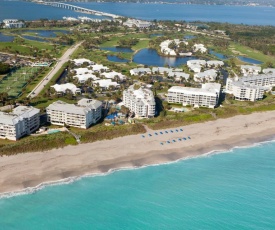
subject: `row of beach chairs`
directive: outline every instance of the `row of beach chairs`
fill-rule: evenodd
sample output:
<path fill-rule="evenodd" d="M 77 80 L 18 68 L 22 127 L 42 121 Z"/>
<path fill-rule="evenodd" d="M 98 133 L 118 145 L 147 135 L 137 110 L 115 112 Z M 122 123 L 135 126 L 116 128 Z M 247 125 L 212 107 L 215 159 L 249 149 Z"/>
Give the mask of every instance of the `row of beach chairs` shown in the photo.
<path fill-rule="evenodd" d="M 172 141 L 160 142 L 161 145 L 173 143 L 187 140 L 191 139 L 191 137 L 189 136 L 187 137 L 186 137 L 170 140 Z"/>
<path fill-rule="evenodd" d="M 152 133 L 154 134 L 149 133 L 148 136 L 149 137 L 153 136 L 154 135 L 158 136 L 157 135 L 169 134 L 170 133 L 183 132 L 183 129 L 179 128 L 181 129 L 167 130 L 158 132 Z M 141 135 L 143 139 L 144 138 L 147 137 L 145 135 Z"/>

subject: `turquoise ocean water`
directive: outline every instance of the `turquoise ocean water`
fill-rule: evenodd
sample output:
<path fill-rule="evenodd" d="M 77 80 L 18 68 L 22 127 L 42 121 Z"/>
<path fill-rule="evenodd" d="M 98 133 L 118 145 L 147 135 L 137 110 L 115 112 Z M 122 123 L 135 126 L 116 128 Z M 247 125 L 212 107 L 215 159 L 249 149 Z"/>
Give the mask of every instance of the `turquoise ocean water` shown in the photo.
<path fill-rule="evenodd" d="M 275 229 L 275 142 L 269 142 L 257 146 L 246 148 L 237 148 L 232 151 L 179 161 L 174 163 L 131 170 L 122 170 L 103 176 L 89 177 L 83 178 L 73 183 L 47 187 L 32 194 L 21 195 L 10 198 L 0 198 L 0 229 L 98 229 L 232 229 Z"/>

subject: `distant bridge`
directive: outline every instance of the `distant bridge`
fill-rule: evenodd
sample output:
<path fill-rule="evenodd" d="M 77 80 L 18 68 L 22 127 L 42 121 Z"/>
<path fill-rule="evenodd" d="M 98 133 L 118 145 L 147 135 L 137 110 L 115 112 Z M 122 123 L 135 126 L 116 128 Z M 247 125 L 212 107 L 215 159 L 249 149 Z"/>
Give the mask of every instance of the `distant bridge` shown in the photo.
<path fill-rule="evenodd" d="M 48 2 L 42 1 L 44 2 L 38 2 L 45 5 L 49 5 L 55 7 L 57 7 L 70 10 L 76 11 L 81 13 L 90 14 L 94 14 L 94 15 L 110 17 L 114 19 L 116 18 L 123 17 L 121 16 L 104 12 L 93 10 L 77 6 L 69 4 L 58 2 Z"/>

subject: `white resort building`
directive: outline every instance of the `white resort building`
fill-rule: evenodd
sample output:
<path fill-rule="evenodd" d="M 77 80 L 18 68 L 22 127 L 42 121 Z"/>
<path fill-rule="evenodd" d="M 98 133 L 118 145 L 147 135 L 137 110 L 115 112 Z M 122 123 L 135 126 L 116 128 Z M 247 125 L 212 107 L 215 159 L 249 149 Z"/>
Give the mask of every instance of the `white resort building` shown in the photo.
<path fill-rule="evenodd" d="M 8 113 L 0 112 L 0 138 L 5 139 L 13 140 L 17 140 L 21 138 L 23 136 L 28 135 L 32 133 L 38 129 L 40 124 L 40 110 L 32 107 L 22 106 L 18 106 L 10 113 Z"/>
<path fill-rule="evenodd" d="M 153 92 L 149 89 L 141 87 L 140 88 L 135 90 L 134 87 L 136 85 L 132 85 L 126 90 L 124 90 L 123 95 L 123 104 L 127 107 L 128 107 L 130 111 L 134 113 L 136 117 L 154 117 L 155 115 L 155 110 L 156 104 Z"/>
<path fill-rule="evenodd" d="M 110 79 L 100 79 L 102 80 L 97 80 L 92 82 L 92 85 L 95 86 L 93 87 L 98 86 L 103 89 L 110 89 L 108 88 L 113 87 L 117 88 L 120 87 L 120 83 L 119 85 L 118 83 L 113 81 Z"/>
<path fill-rule="evenodd" d="M 211 60 L 207 61 L 207 66 L 211 68 L 216 68 L 220 67 L 224 65 L 224 62 L 222 61 L 214 60 Z"/>
<path fill-rule="evenodd" d="M 250 76 L 239 78 L 234 78 L 236 79 L 229 78 L 227 79 L 226 88 L 226 93 L 234 94 L 233 95 L 236 100 L 243 100 L 254 101 L 263 99 L 264 92 L 267 91 L 271 90 L 272 87 L 275 86 L 275 73 L 270 73 L 268 74 L 262 74 L 255 76 Z"/>
<path fill-rule="evenodd" d="M 145 21 L 134 19 L 128 19 L 127 21 L 123 23 L 123 25 L 131 28 L 134 27 L 138 27 L 136 28 L 143 29 L 148 28 L 152 25 L 151 22 Z"/>
<path fill-rule="evenodd" d="M 130 70 L 130 74 L 136 76 L 140 76 L 146 74 L 152 74 L 152 72 L 150 68 L 135 68 Z"/>
<path fill-rule="evenodd" d="M 217 71 L 213 69 L 209 69 L 211 70 L 206 70 L 206 71 L 194 74 L 194 81 L 197 82 L 212 82 L 216 80 L 217 76 Z"/>
<path fill-rule="evenodd" d="M 200 72 L 202 68 L 206 66 L 206 62 L 205 60 L 201 60 L 197 59 L 198 60 L 188 60 L 187 63 L 188 68 L 192 71 L 196 73 L 199 73 Z"/>
<path fill-rule="evenodd" d="M 3 20 L 4 25 L 3 28 L 11 29 L 12 28 L 21 28 L 25 27 L 25 23 L 16 19 L 7 19 Z"/>
<path fill-rule="evenodd" d="M 178 40 L 180 39 L 175 39 L 173 40 L 167 40 L 163 41 L 160 45 L 161 49 L 160 47 L 162 53 L 166 55 L 172 56 L 176 56 L 178 54 L 175 52 L 176 51 L 170 48 L 169 47 L 170 44 L 173 43 L 177 46 L 180 46 L 178 45 L 182 42 L 184 42 L 187 46 L 188 42 Z"/>
<path fill-rule="evenodd" d="M 90 65 L 94 64 L 94 62 L 88 59 L 82 58 L 80 59 L 73 59 L 73 61 L 75 64 L 75 65 L 79 66 L 85 63 L 88 63 L 86 64 Z"/>
<path fill-rule="evenodd" d="M 70 83 L 66 83 L 64 84 L 56 84 L 50 87 L 53 87 L 57 94 L 66 94 L 68 90 L 69 91 L 73 94 L 75 94 L 73 95 L 79 94 L 81 93 L 81 89 L 76 87 L 74 84 Z"/>
<path fill-rule="evenodd" d="M 241 71 L 244 76 L 253 75 L 258 75 L 261 71 L 261 67 L 257 66 L 249 65 L 242 65 L 240 66 L 241 70 Z"/>
<path fill-rule="evenodd" d="M 93 70 L 95 72 L 104 72 L 108 70 L 109 70 L 109 68 L 100 64 L 95 64 L 90 66 Z"/>
<path fill-rule="evenodd" d="M 94 71 L 87 68 L 76 68 L 72 70 L 71 71 L 71 72 L 75 72 L 77 75 L 88 74 L 92 74 Z"/>
<path fill-rule="evenodd" d="M 73 104 L 69 104 L 62 101 L 57 101 L 49 105 L 46 109 L 48 122 L 56 125 L 60 125 L 64 126 L 65 125 L 86 129 L 99 121 L 102 115 L 102 102 L 95 100 L 82 98 L 80 101 L 78 101 L 77 105 Z"/>
<path fill-rule="evenodd" d="M 217 83 L 204 83 L 206 84 L 202 84 L 202 88 L 196 88 L 186 87 L 174 86 L 169 89 L 167 99 L 169 103 L 180 103 L 184 106 L 190 105 L 196 107 L 203 107 L 214 108 L 216 107 L 218 103 L 221 85 Z"/>
<path fill-rule="evenodd" d="M 93 81 L 98 80 L 100 79 L 95 76 L 95 75 L 88 73 L 87 74 L 83 74 L 74 76 L 73 78 L 77 78 L 79 83 L 83 84 L 84 83 L 89 79 L 93 80 Z"/>
<path fill-rule="evenodd" d="M 120 73 L 113 71 L 109 72 L 106 72 L 101 74 L 101 76 L 102 76 L 108 79 L 115 79 L 116 77 L 120 80 L 118 81 L 122 81 L 126 80 L 126 76 Z"/>
<path fill-rule="evenodd" d="M 206 53 L 207 52 L 207 48 L 202 44 L 195 44 L 193 47 L 194 52 L 198 52 L 198 51 L 202 53 Z"/>

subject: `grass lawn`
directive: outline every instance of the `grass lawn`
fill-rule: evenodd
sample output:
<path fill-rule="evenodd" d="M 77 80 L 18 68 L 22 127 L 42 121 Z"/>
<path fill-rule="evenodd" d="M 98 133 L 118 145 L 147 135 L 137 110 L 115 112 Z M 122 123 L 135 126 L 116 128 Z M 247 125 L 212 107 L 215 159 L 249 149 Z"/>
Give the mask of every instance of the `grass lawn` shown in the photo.
<path fill-rule="evenodd" d="M 30 56 L 34 56 L 35 54 L 35 50 L 37 50 L 38 55 L 36 56 L 43 56 L 46 52 L 50 55 L 55 55 L 52 57 L 60 57 L 64 51 L 66 47 L 66 46 L 57 45 L 55 52 L 54 49 L 54 45 L 51 44 L 46 42 L 41 42 L 24 39 L 24 43 L 8 42 L 0 42 L 0 51 L 10 53 L 16 53 L 21 55 Z"/>
<path fill-rule="evenodd" d="M 271 63 L 275 64 L 275 57 L 266 55 L 261 52 L 245 46 L 239 44 L 233 43 L 232 44 L 231 42 L 230 47 L 239 52 L 240 52 L 250 58 L 251 58 L 264 62 L 264 63 L 270 61 L 268 62 L 273 62 Z"/>
<path fill-rule="evenodd" d="M 115 36 L 111 36 L 109 41 L 105 42 L 99 46 L 104 47 L 111 47 L 116 46 L 118 45 L 118 41 L 122 39 L 138 38 L 139 39 L 148 39 L 148 35 L 147 34 L 139 33 L 134 33 L 136 34 L 119 35 Z"/>

